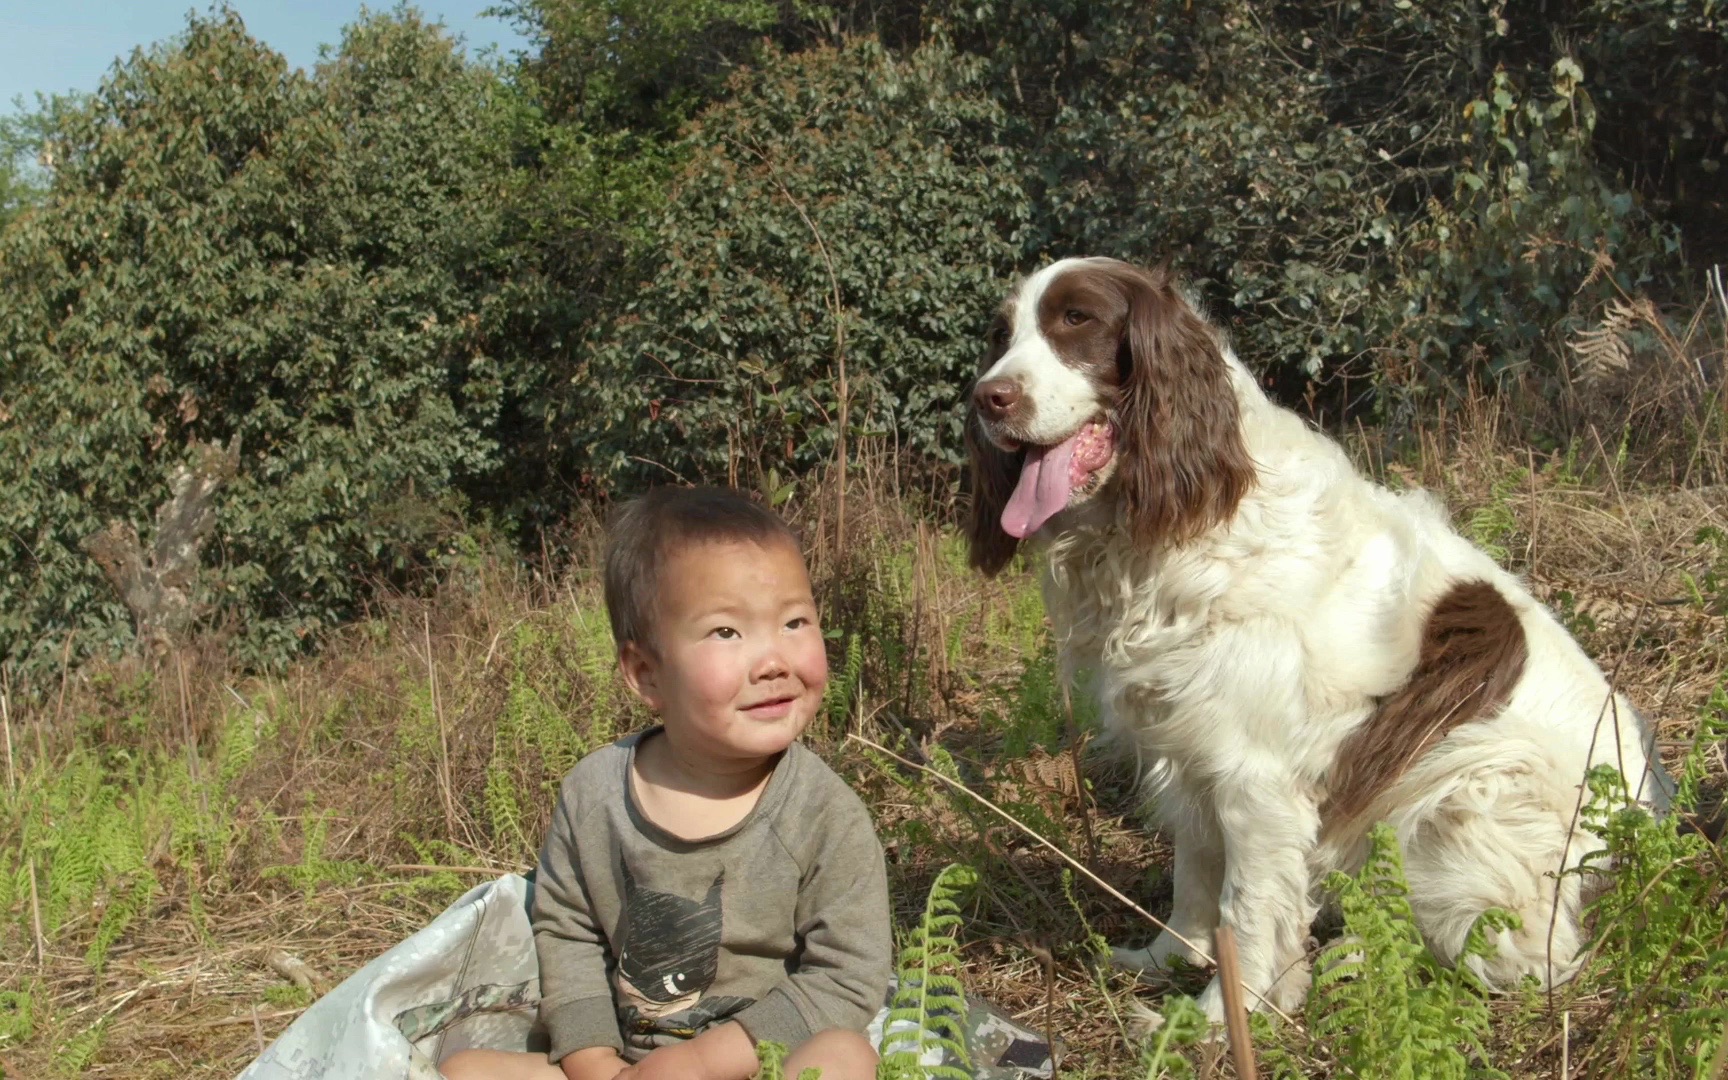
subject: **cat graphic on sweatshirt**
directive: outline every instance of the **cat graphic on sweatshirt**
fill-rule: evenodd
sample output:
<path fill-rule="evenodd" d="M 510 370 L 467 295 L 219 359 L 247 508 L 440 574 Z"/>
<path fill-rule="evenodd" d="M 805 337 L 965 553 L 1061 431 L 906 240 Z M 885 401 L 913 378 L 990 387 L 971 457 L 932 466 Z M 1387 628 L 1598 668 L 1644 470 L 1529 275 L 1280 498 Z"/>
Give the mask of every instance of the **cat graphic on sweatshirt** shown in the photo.
<path fill-rule="evenodd" d="M 699 901 L 642 887 L 634 879 L 627 862 L 622 862 L 625 899 L 625 927 L 615 976 L 620 1026 L 627 1041 L 649 1048 L 670 1037 L 686 1039 L 723 1021 L 755 1001 L 751 998 L 704 995 L 716 977 L 722 930 L 723 869 Z"/>

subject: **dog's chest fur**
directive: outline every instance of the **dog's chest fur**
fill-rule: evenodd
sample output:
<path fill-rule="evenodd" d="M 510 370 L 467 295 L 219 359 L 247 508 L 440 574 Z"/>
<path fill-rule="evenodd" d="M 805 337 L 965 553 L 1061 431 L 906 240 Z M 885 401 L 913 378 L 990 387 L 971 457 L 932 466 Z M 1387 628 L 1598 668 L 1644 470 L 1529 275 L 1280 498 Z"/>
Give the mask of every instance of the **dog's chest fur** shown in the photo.
<path fill-rule="evenodd" d="M 1105 504 L 1069 520 L 1044 551 L 1042 584 L 1063 673 L 1091 685 L 1106 738 L 1201 775 L 1232 766 L 1248 748 L 1280 757 L 1320 785 L 1346 733 L 1373 709 L 1376 698 L 1398 687 L 1416 662 L 1416 626 L 1396 617 L 1412 599 L 1408 547 L 1376 526 L 1360 530 L 1342 527 L 1341 517 L 1362 524 L 1367 508 L 1349 504 L 1318 507 L 1302 492 L 1281 492 L 1275 482 L 1248 497 L 1233 524 L 1177 549 L 1128 544 Z M 1330 550 L 1319 551 L 1321 532 L 1335 540 Z"/>

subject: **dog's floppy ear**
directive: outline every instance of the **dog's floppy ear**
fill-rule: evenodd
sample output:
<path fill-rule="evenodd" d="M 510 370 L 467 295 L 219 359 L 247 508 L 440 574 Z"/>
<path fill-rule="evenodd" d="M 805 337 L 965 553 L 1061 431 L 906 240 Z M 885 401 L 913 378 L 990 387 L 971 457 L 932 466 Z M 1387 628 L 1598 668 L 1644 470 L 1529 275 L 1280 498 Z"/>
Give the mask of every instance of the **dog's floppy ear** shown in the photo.
<path fill-rule="evenodd" d="M 975 401 L 976 380 L 967 389 L 963 437 L 968 456 L 971 492 L 966 524 L 970 566 L 989 576 L 997 575 L 1012 559 L 1020 543 L 1001 528 L 1001 517 L 1018 481 L 1024 459 L 1024 451 L 1006 452 L 992 444 L 983 432 Z M 1011 307 L 1006 306 L 996 314 L 987 333 L 987 348 L 979 368 L 979 379 L 1006 354 L 1011 338 Z"/>
<path fill-rule="evenodd" d="M 1182 543 L 1231 518 L 1256 476 L 1242 436 L 1239 412 L 1220 344 L 1213 330 L 1177 291 L 1163 267 L 1149 272 L 1124 267 L 1121 272 L 1130 303 L 1119 362 L 1122 380 L 1118 401 L 1119 453 L 1118 480 L 1127 525 L 1137 541 L 1150 544 Z"/>
<path fill-rule="evenodd" d="M 1018 480 L 1025 451 L 1006 452 L 991 444 L 981 432 L 976 407 L 969 406 L 966 413 L 964 439 L 968 454 L 971 485 L 971 495 L 966 524 L 970 566 L 989 576 L 995 576 L 1011 561 L 1018 547 L 1018 541 L 1002 529 L 1001 517 Z"/>

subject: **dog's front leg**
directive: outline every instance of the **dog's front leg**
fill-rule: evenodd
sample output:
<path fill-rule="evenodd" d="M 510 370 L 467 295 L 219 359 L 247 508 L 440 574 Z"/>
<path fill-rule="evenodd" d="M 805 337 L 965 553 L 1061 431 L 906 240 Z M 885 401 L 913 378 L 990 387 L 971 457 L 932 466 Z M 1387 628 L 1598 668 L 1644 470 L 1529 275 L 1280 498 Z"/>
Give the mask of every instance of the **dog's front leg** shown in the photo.
<path fill-rule="evenodd" d="M 1213 961 L 1213 934 L 1219 923 L 1219 904 L 1224 875 L 1224 847 L 1217 822 L 1205 800 L 1190 791 L 1171 765 L 1172 775 L 1157 797 L 1157 821 L 1174 843 L 1173 902 L 1166 928 L 1144 949 L 1113 948 L 1111 957 L 1117 966 L 1132 971 L 1169 968 L 1177 958 L 1195 966 L 1209 966 Z"/>
<path fill-rule="evenodd" d="M 1311 799 L 1302 796 L 1293 777 L 1269 771 L 1265 776 L 1235 774 L 1215 788 L 1213 795 L 1225 856 L 1219 908 L 1220 924 L 1231 927 L 1236 939 L 1247 1008 L 1265 1009 L 1269 1003 L 1286 1012 L 1299 1006 L 1306 989 L 1306 971 L 1302 963 L 1307 937 L 1316 909 L 1312 899 L 1309 857 L 1318 828 L 1318 812 Z M 1224 1015 L 1221 981 L 1215 976 L 1199 1002 L 1211 1020 L 1222 1023 Z"/>

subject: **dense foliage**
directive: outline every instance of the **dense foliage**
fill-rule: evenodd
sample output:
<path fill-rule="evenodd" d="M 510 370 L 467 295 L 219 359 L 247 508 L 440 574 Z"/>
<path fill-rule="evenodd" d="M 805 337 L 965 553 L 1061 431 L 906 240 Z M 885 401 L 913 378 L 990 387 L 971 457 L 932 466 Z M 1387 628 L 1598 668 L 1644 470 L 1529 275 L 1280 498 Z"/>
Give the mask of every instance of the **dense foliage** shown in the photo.
<path fill-rule="evenodd" d="M 80 629 L 91 644 L 114 637 L 121 611 L 81 544 L 112 517 L 144 522 L 195 443 L 240 440 L 242 465 L 221 509 L 211 598 L 248 623 L 248 642 L 279 651 L 299 633 L 349 612 L 368 578 L 415 560 L 460 479 L 495 465 L 499 375 L 475 329 L 494 243 L 492 181 L 501 168 L 500 148 L 488 137 L 496 85 L 456 55 L 442 35 L 413 18 L 375 20 L 352 27 L 337 58 L 310 80 L 250 38 L 234 14 L 194 22 L 181 44 L 133 57 L 87 101 L 59 117 L 51 141 L 57 160 L 48 199 L 13 222 L 0 239 L 0 456 L 10 464 L 0 482 L 0 649 L 16 658 L 53 645 L 44 631 Z"/>
<path fill-rule="evenodd" d="M 957 455 L 958 403 L 986 316 L 1012 274 L 1052 256 L 1085 252 L 1176 263 L 1254 365 L 1289 399 L 1402 425 L 1420 400 L 1463 381 L 1513 375 L 1552 389 L 1569 378 L 1566 344 L 1629 295 L 1681 300 L 1728 240 L 1719 168 L 1728 139 L 1728 24 L 1711 0 L 1571 0 L 1532 10 L 1474 0 L 1195 4 L 1168 0 L 863 0 L 828 5 L 760 0 L 512 0 L 500 9 L 531 42 L 508 66 L 474 63 L 408 9 L 363 18 L 316 72 L 291 71 L 224 7 L 191 19 L 183 35 L 121 61 L 94 95 L 50 101 L 0 127 L 0 452 L 12 466 L 0 480 L 0 660 L 23 661 L 124 644 L 131 631 L 82 544 L 114 518 L 143 528 L 195 444 L 241 439 L 241 462 L 208 553 L 204 598 L 255 658 L 281 658 L 311 631 L 352 615 L 374 581 L 410 578 L 452 523 L 482 515 L 530 544 L 580 498 L 675 475 L 755 481 L 833 459 L 841 434 L 887 436 L 938 475 Z"/>
<path fill-rule="evenodd" d="M 653 272 L 620 303 L 621 315 L 578 391 L 599 470 L 614 474 L 739 475 L 784 461 L 803 468 L 832 456 L 841 408 L 848 406 L 853 429 L 887 431 L 924 456 L 956 460 L 960 450 L 958 392 L 976 371 L 977 345 L 1019 255 L 1016 242 L 1028 212 L 1017 160 L 1001 144 L 1004 111 L 979 89 L 979 65 L 937 41 L 897 59 L 867 38 L 845 47 L 776 57 L 728 102 L 712 108 L 683 138 L 685 159 L 643 250 Z M 840 364 L 847 364 L 847 403 L 840 402 Z"/>

